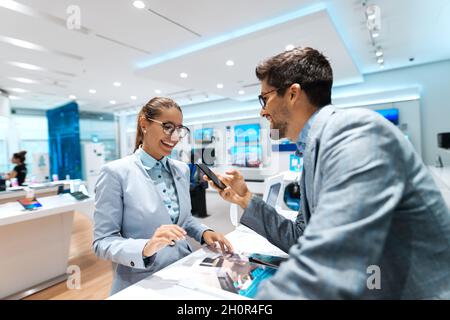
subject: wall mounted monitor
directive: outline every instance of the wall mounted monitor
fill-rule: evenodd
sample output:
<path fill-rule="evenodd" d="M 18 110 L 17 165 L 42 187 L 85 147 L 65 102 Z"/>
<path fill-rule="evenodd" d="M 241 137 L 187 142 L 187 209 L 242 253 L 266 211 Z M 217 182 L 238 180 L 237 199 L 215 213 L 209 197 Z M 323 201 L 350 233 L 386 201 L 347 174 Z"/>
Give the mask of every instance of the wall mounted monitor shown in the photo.
<path fill-rule="evenodd" d="M 437 137 L 438 139 L 438 147 L 441 148 L 446 149 L 450 149 L 450 132 L 446 132 L 444 133 L 438 133 Z"/>
<path fill-rule="evenodd" d="M 207 143 L 211 143 L 213 140 L 213 132 L 214 132 L 213 128 L 201 128 L 203 129 L 199 129 L 195 130 L 194 135 L 194 137 L 195 143 L 202 144 Z"/>
<path fill-rule="evenodd" d="M 260 124 L 246 124 L 242 125 L 236 125 L 234 128 L 235 142 L 238 143 L 253 142 L 257 142 L 259 141 L 260 133 Z"/>
<path fill-rule="evenodd" d="M 243 146 L 235 146 L 231 148 L 232 164 L 236 166 L 247 167 L 259 167 L 262 161 L 262 149 L 261 145 L 247 145 Z"/>

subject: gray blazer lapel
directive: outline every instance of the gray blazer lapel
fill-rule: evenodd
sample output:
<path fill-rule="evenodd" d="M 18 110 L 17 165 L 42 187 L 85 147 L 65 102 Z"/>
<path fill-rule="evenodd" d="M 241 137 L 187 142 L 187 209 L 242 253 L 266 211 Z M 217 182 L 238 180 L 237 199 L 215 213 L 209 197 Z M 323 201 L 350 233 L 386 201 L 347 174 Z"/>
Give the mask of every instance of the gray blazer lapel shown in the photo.
<path fill-rule="evenodd" d="M 306 145 L 307 147 L 307 151 L 304 156 L 303 163 L 304 171 L 303 169 L 301 188 L 303 184 L 304 191 L 301 190 L 301 195 L 302 207 L 305 207 L 304 213 L 306 222 L 308 222 L 311 215 L 314 211 L 316 204 L 314 185 L 314 180 L 317 160 L 320 149 L 320 137 L 327 121 L 336 110 L 335 106 L 329 105 L 319 110 L 313 122 L 308 135 Z"/>
<path fill-rule="evenodd" d="M 140 159 L 139 160 L 139 155 L 135 152 L 133 155 L 133 161 L 134 163 L 144 175 L 147 178 L 151 181 L 151 179 L 148 173 L 145 169 Z"/>
<path fill-rule="evenodd" d="M 143 174 L 147 180 L 147 185 L 150 192 L 156 196 L 159 205 L 158 206 L 158 207 L 162 214 L 163 212 L 165 217 L 166 215 L 168 219 L 167 225 L 168 224 L 172 224 L 171 220 L 170 215 L 166 207 L 163 205 L 164 201 L 153 182 L 147 171 L 144 167 L 138 155 L 135 152 L 133 161 L 134 163 L 139 169 Z"/>
<path fill-rule="evenodd" d="M 302 174 L 300 182 L 300 193 L 301 199 L 300 208 L 300 212 L 304 214 L 303 215 L 306 225 L 309 221 L 310 215 L 309 207 L 307 199 L 305 192 L 306 192 L 305 183 L 305 176 L 302 172 Z"/>
<path fill-rule="evenodd" d="M 168 161 L 169 165 L 173 178 L 178 197 L 179 207 L 179 217 L 177 223 L 177 224 L 181 225 L 184 218 L 185 218 L 185 214 L 186 208 L 190 207 L 190 194 L 188 193 L 187 195 L 188 199 L 186 199 L 185 188 L 182 184 L 183 175 L 179 168 L 175 165 L 171 159 L 169 157 Z M 189 203 L 186 203 L 187 200 Z"/>

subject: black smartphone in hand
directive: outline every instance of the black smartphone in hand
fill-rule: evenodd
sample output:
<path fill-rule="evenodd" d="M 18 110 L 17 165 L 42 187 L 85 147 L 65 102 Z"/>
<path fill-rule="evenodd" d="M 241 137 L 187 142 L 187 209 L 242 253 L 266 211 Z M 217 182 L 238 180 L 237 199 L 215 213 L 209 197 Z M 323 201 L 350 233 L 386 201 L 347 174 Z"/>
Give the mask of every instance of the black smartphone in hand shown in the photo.
<path fill-rule="evenodd" d="M 216 186 L 222 190 L 226 189 L 226 185 L 222 183 L 216 175 L 209 167 L 204 164 L 201 163 L 197 164 L 196 162 L 196 166 L 202 171 L 203 171 L 208 178 L 213 181 Z"/>

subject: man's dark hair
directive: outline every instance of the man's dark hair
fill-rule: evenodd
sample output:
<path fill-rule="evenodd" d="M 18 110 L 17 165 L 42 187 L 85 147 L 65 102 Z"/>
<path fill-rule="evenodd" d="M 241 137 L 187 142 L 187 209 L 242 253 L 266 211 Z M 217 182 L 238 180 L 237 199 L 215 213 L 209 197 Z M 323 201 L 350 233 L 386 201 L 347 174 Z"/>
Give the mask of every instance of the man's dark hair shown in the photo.
<path fill-rule="evenodd" d="M 333 73 L 329 62 L 325 56 L 317 50 L 308 47 L 306 48 L 298 48 L 280 53 L 260 63 L 256 68 L 256 76 L 261 81 L 265 80 L 269 85 L 278 88 L 277 95 L 284 95 L 288 87 L 293 84 L 298 82 L 308 98 L 310 103 L 319 108 L 331 104 L 331 92 L 333 81 Z"/>

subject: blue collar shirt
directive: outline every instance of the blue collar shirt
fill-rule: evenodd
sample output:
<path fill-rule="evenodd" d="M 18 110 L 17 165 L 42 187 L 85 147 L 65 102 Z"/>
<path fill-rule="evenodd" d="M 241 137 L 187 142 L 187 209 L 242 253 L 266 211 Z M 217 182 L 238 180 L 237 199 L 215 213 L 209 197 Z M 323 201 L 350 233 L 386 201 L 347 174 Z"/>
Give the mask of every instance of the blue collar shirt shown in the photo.
<path fill-rule="evenodd" d="M 157 189 L 170 216 L 173 223 L 176 224 L 179 217 L 179 200 L 169 162 L 167 157 L 163 157 L 160 161 L 157 160 L 147 153 L 141 148 L 137 152 L 144 168 L 147 172 Z"/>

